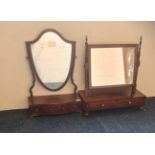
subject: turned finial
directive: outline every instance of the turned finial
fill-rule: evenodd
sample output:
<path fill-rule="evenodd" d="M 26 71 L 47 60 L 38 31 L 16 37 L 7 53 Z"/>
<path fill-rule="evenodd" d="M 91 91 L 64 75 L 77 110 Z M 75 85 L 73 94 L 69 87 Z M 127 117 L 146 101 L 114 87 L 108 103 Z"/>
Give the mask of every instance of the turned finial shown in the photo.
<path fill-rule="evenodd" d="M 139 43 L 141 46 L 142 42 L 142 36 L 140 36 L 140 41 Z"/>
<path fill-rule="evenodd" d="M 88 37 L 86 35 L 85 44 L 88 44 Z"/>

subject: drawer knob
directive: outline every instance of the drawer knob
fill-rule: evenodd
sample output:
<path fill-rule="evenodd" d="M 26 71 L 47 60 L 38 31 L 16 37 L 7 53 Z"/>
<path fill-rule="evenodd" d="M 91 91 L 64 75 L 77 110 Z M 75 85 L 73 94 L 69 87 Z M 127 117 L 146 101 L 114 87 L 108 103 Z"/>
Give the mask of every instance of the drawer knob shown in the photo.
<path fill-rule="evenodd" d="M 35 112 L 39 112 L 39 108 L 35 108 Z"/>
<path fill-rule="evenodd" d="M 49 108 L 47 109 L 51 112 L 53 112 L 53 108 Z"/>
<path fill-rule="evenodd" d="M 100 106 L 104 107 L 106 105 L 103 104 Z"/>
<path fill-rule="evenodd" d="M 62 110 L 65 111 L 67 109 L 64 107 L 62 107 Z"/>
<path fill-rule="evenodd" d="M 129 105 L 130 104 L 133 102 L 129 101 Z"/>

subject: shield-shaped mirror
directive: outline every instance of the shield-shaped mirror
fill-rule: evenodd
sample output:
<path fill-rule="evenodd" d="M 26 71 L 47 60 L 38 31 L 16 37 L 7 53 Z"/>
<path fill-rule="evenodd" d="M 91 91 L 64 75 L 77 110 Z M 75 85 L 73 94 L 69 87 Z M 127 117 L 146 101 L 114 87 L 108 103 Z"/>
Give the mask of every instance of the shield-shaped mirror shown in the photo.
<path fill-rule="evenodd" d="M 28 55 L 30 59 L 30 63 L 33 75 L 37 77 L 37 78 L 43 86 L 49 90 L 54 91 L 58 90 L 64 87 L 70 76 L 72 79 L 72 74 L 73 70 L 75 53 L 75 43 L 74 41 L 70 41 L 66 39 L 58 32 L 52 29 L 47 29 L 49 30 L 45 30 L 39 34 L 39 36 L 34 40 L 30 42 L 26 42 L 27 47 Z"/>

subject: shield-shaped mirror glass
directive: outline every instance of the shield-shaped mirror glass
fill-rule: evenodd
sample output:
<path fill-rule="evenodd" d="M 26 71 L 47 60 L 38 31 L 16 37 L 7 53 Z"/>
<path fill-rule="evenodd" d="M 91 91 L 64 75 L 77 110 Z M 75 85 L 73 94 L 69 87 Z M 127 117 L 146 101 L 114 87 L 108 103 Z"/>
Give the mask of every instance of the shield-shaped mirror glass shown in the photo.
<path fill-rule="evenodd" d="M 64 84 L 67 79 L 70 69 L 72 53 L 72 44 L 65 42 L 57 33 L 53 32 L 46 32 L 40 37 L 38 41 L 32 44 L 31 45 L 31 49 L 32 57 L 36 72 L 40 80 L 45 87 L 49 89 L 54 90 L 59 89 Z"/>

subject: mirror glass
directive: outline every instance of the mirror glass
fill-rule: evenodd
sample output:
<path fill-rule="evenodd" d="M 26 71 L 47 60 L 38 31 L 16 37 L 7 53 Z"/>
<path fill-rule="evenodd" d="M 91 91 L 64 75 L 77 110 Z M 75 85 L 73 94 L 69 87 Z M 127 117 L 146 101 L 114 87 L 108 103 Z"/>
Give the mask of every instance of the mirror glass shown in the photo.
<path fill-rule="evenodd" d="M 132 84 L 133 82 L 134 69 L 135 51 L 135 47 L 111 47 L 109 48 L 91 48 L 91 52 L 90 57 L 91 65 L 90 70 L 91 86 L 94 87 L 104 86 L 115 85 Z"/>
<path fill-rule="evenodd" d="M 35 68 L 38 76 L 41 81 L 48 89 L 53 89 L 51 90 L 58 89 L 63 85 L 67 78 L 69 73 L 71 61 L 72 51 L 72 45 L 69 43 L 68 43 L 61 39 L 61 37 L 54 32 L 45 32 L 38 41 L 32 44 L 31 45 L 32 56 Z"/>

